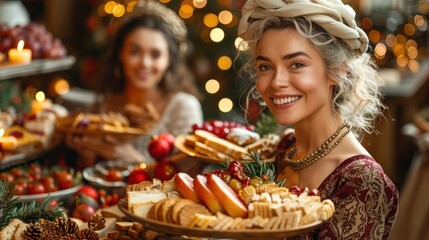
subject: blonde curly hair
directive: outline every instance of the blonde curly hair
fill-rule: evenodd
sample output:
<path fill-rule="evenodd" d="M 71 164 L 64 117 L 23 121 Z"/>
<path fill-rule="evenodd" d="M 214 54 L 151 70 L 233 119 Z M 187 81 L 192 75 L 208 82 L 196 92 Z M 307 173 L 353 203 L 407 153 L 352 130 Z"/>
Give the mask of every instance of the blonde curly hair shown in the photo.
<path fill-rule="evenodd" d="M 334 90 L 332 107 L 337 115 L 350 123 L 356 136 L 361 136 L 363 132 L 370 133 L 375 131 L 374 122 L 382 113 L 383 108 L 381 89 L 384 83 L 377 73 L 377 67 L 369 54 L 354 50 L 345 42 L 329 33 L 321 27 L 304 17 L 289 18 L 275 17 L 267 17 L 259 21 L 255 22 L 249 25 L 246 30 L 246 39 L 241 44 L 238 56 L 239 58 L 244 55 L 248 58 L 240 70 L 240 74 L 250 78 L 253 84 L 247 98 L 258 95 L 255 89 L 254 84 L 257 78 L 256 74 L 254 53 L 257 43 L 265 31 L 273 28 L 277 29 L 292 28 L 296 29 L 300 35 L 309 40 L 319 52 L 324 60 L 326 72 L 331 79 L 335 80 L 337 84 Z"/>

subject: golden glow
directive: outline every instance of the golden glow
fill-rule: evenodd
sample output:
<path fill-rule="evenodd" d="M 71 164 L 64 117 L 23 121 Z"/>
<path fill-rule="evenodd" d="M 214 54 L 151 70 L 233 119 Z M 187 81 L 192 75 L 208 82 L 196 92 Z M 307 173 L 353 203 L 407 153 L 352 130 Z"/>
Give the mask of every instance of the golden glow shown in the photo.
<path fill-rule="evenodd" d="M 406 44 L 405 47 L 407 49 L 411 47 L 413 47 L 417 48 L 417 42 L 415 40 L 411 39 L 409 39 Z"/>
<path fill-rule="evenodd" d="M 409 36 L 410 36 L 414 35 L 415 31 L 415 29 L 414 25 L 407 23 L 404 27 L 404 32 Z"/>
<path fill-rule="evenodd" d="M 211 79 L 206 82 L 205 87 L 206 91 L 211 94 L 214 94 L 218 92 L 220 88 L 220 85 L 218 81 L 214 79 Z"/>
<path fill-rule="evenodd" d="M 2 126 L 2 128 L 0 129 L 0 137 L 4 136 L 5 131 L 4 128 L 3 128 L 4 126 Z M 2 124 L 3 125 L 3 124 Z"/>
<path fill-rule="evenodd" d="M 405 45 L 407 40 L 406 37 L 400 34 L 399 33 L 396 37 L 398 45 L 399 44 Z"/>
<path fill-rule="evenodd" d="M 247 42 L 244 41 L 241 37 L 237 37 L 234 42 L 235 47 L 240 51 L 245 51 L 249 48 Z"/>
<path fill-rule="evenodd" d="M 414 21 L 415 25 L 419 27 L 424 26 L 425 22 L 425 18 L 424 17 L 420 15 L 416 15 L 414 18 Z"/>
<path fill-rule="evenodd" d="M 416 47 L 412 46 L 410 46 L 407 50 L 407 54 L 410 59 L 414 59 L 417 58 L 418 54 L 418 49 Z"/>
<path fill-rule="evenodd" d="M 113 10 L 113 9 L 116 5 L 116 2 L 114 1 L 110 1 L 106 3 L 104 7 L 105 12 L 109 14 L 112 14 Z"/>
<path fill-rule="evenodd" d="M 54 90 L 56 94 L 61 95 L 66 93 L 69 92 L 70 88 L 70 86 L 67 80 L 61 78 L 61 79 L 56 80 L 56 82 L 54 84 Z"/>
<path fill-rule="evenodd" d="M 222 70 L 227 70 L 232 66 L 232 62 L 231 58 L 230 58 L 227 56 L 223 56 L 218 59 L 218 67 Z"/>
<path fill-rule="evenodd" d="M 395 56 L 397 56 L 404 55 L 405 53 L 405 49 L 403 45 L 402 44 L 398 44 L 393 48 L 393 52 Z"/>
<path fill-rule="evenodd" d="M 375 56 L 379 59 L 383 59 L 385 57 L 387 50 L 386 46 L 384 44 L 380 43 L 378 43 L 375 48 L 374 50 Z"/>
<path fill-rule="evenodd" d="M 132 12 L 134 9 L 137 2 L 138 1 L 132 1 L 128 3 L 126 9 L 127 12 Z"/>
<path fill-rule="evenodd" d="M 411 72 L 416 73 L 418 73 L 420 69 L 420 65 L 418 61 L 414 60 L 410 60 L 408 64 L 408 68 L 409 68 Z"/>
<path fill-rule="evenodd" d="M 124 5 L 120 4 L 116 4 L 118 5 L 115 5 L 112 12 L 113 16 L 117 17 L 118 18 L 122 17 L 123 16 L 125 12 L 125 8 Z"/>
<path fill-rule="evenodd" d="M 210 37 L 213 42 L 221 42 L 224 38 L 225 34 L 223 30 L 220 28 L 216 28 L 212 29 L 210 33 Z"/>
<path fill-rule="evenodd" d="M 179 10 L 179 16 L 183 18 L 183 19 L 187 19 L 191 17 L 192 17 L 194 9 L 193 8 L 193 7 L 187 4 L 183 4 Z"/>
<path fill-rule="evenodd" d="M 219 110 L 226 113 L 231 111 L 233 107 L 233 103 L 231 99 L 227 98 L 224 98 L 220 100 L 218 104 Z"/>
<path fill-rule="evenodd" d="M 391 47 L 392 48 L 397 44 L 396 37 L 394 35 L 390 34 L 389 33 L 386 37 L 386 42 L 387 46 Z"/>
<path fill-rule="evenodd" d="M 362 20 L 362 27 L 365 29 L 371 29 L 373 27 L 373 23 L 371 19 L 367 17 L 364 17 Z"/>
<path fill-rule="evenodd" d="M 212 13 L 209 13 L 204 16 L 203 21 L 204 23 L 207 27 L 212 28 L 216 27 L 218 24 L 218 19 L 216 15 Z"/>
<path fill-rule="evenodd" d="M 231 23 L 233 19 L 233 16 L 231 12 L 226 10 L 219 12 L 219 20 L 222 24 L 227 25 Z"/>
<path fill-rule="evenodd" d="M 428 14 L 429 10 L 429 4 L 425 2 L 421 1 L 418 4 L 418 10 L 420 14 L 424 15 Z"/>
<path fill-rule="evenodd" d="M 409 61 L 408 57 L 404 55 L 401 55 L 397 57 L 397 61 L 396 61 L 399 66 L 403 67 L 407 66 L 407 65 Z"/>
<path fill-rule="evenodd" d="M 38 91 L 35 95 L 35 99 L 39 102 L 41 102 L 45 100 L 45 95 L 43 91 Z"/>
<path fill-rule="evenodd" d="M 140 163 L 139 166 L 139 168 L 144 169 L 146 169 L 147 165 L 146 163 Z"/>
<path fill-rule="evenodd" d="M 199 9 L 204 8 L 207 4 L 207 0 L 193 0 L 193 3 L 194 7 Z"/>
<path fill-rule="evenodd" d="M 368 35 L 370 40 L 375 43 L 380 41 L 380 32 L 379 32 L 376 30 L 371 30 Z"/>

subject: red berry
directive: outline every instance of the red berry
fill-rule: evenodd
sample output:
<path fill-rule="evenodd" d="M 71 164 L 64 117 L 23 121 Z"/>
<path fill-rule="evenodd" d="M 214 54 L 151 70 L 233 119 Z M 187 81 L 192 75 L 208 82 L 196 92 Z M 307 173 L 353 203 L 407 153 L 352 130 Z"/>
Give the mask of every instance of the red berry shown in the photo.
<path fill-rule="evenodd" d="M 289 190 L 289 192 L 290 192 L 299 196 L 301 194 L 301 190 L 298 186 L 294 185 L 296 186 L 292 186 Z"/>

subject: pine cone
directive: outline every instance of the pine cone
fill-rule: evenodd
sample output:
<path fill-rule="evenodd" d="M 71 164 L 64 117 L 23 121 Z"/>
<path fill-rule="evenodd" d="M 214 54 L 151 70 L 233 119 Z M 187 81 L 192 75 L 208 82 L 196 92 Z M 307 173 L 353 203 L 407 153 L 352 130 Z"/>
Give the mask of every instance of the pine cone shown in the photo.
<path fill-rule="evenodd" d="M 30 223 L 32 224 L 28 225 L 24 233 L 24 239 L 29 240 L 36 240 L 41 239 L 41 238 L 43 231 L 43 227 L 41 223 L 40 222 L 36 222 L 34 223 Z"/>
<path fill-rule="evenodd" d="M 61 237 L 60 235 L 52 234 L 46 231 L 41 235 L 40 239 L 47 240 L 56 240 L 60 238 Z"/>
<path fill-rule="evenodd" d="M 78 240 L 78 237 L 74 234 L 70 234 L 70 233 L 66 235 L 58 238 L 57 240 Z"/>
<path fill-rule="evenodd" d="M 79 230 L 78 225 L 74 221 L 69 218 L 66 218 L 62 217 L 57 219 L 56 221 L 57 227 L 61 236 L 67 235 L 69 233 L 75 235 Z"/>
<path fill-rule="evenodd" d="M 103 229 L 105 226 L 105 219 L 102 215 L 96 214 L 91 216 L 88 222 L 88 228 L 95 231 Z"/>
<path fill-rule="evenodd" d="M 81 229 L 77 234 L 77 238 L 80 240 L 98 240 L 99 238 L 98 234 L 94 231 L 89 229 Z"/>

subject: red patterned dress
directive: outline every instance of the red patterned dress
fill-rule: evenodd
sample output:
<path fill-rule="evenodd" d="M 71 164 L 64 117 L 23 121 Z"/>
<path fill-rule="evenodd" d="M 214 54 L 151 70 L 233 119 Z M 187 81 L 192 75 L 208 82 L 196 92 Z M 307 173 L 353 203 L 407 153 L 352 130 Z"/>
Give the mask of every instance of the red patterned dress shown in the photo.
<path fill-rule="evenodd" d="M 357 155 L 346 160 L 339 165 L 321 184 L 318 189 L 320 191 L 322 199 L 330 199 L 335 203 L 336 211 L 333 217 L 319 228 L 312 232 L 292 239 L 387 239 L 394 223 L 397 214 L 399 195 L 395 186 L 389 178 L 383 171 L 381 167 L 372 157 L 365 155 Z"/>

